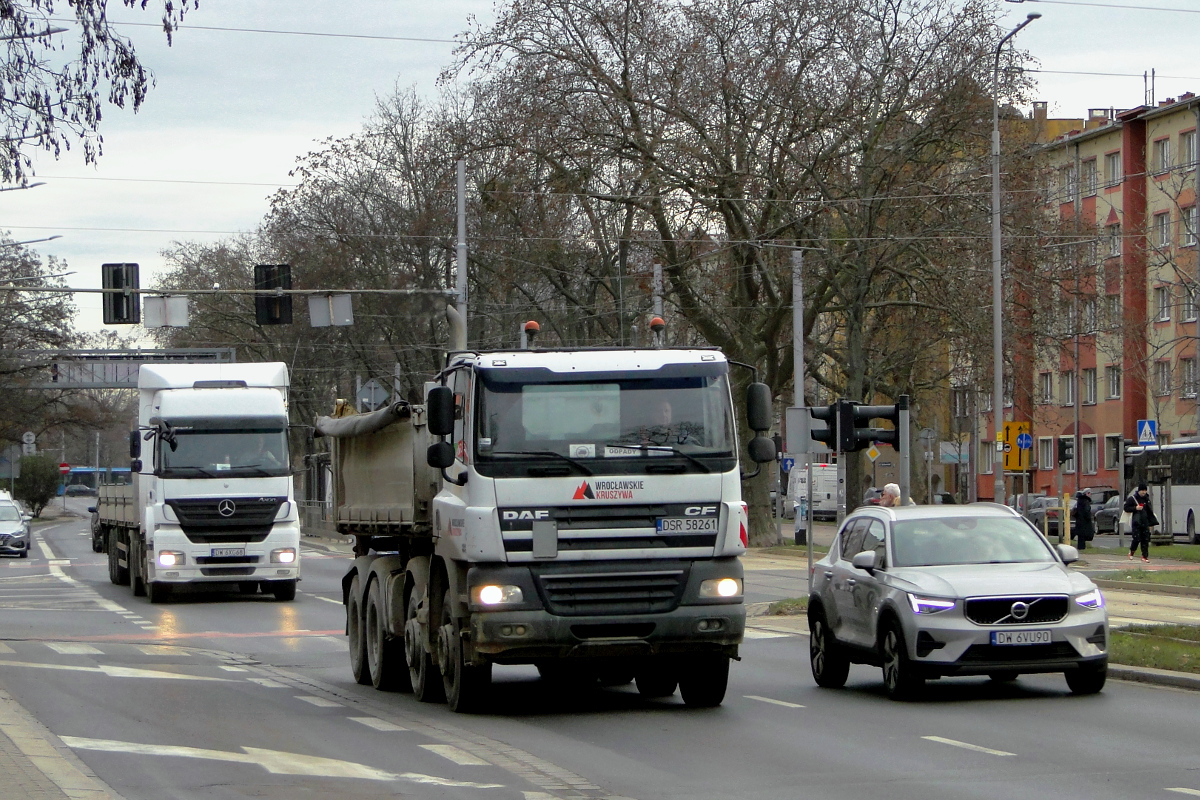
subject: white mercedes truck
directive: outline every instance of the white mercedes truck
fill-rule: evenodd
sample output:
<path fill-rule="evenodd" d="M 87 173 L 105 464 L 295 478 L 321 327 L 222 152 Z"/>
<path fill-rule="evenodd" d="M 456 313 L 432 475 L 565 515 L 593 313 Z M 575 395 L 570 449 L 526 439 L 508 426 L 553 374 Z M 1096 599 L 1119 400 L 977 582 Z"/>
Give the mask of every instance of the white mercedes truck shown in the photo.
<path fill-rule="evenodd" d="M 131 484 L 100 486 L 97 507 L 112 583 L 131 586 L 135 595 L 145 594 L 152 603 L 163 602 L 179 584 L 236 583 L 242 592 L 266 591 L 285 601 L 294 599 L 300 572 L 300 533 L 288 449 L 288 369 L 284 363 L 247 363 L 243 364 L 153 364 L 140 367 L 138 420 L 130 434 Z"/>
<path fill-rule="evenodd" d="M 317 434 L 331 440 L 333 503 L 339 532 L 355 537 L 356 559 L 343 580 L 352 673 L 360 683 L 415 693 L 422 702 L 446 701 L 454 711 L 471 711 L 487 701 L 493 664 L 534 664 L 546 678 L 618 684 L 634 681 L 643 696 L 666 697 L 679 690 L 688 706 L 713 706 L 721 703 L 745 627 L 741 556 L 747 544 L 748 509 L 742 501 L 739 449 L 727 359 L 716 349 L 468 351 L 457 315 L 450 310 L 456 343 L 420 406 L 399 402 L 369 414 L 318 418 Z M 752 383 L 748 391 L 749 453 L 759 463 L 774 459 L 774 443 L 761 435 L 771 423 L 771 396 L 765 384 Z"/>

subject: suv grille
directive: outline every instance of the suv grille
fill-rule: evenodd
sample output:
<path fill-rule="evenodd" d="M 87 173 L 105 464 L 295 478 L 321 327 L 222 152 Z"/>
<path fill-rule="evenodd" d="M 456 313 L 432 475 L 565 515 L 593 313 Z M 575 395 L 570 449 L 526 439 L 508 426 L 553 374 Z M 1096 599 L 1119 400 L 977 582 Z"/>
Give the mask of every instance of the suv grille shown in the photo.
<path fill-rule="evenodd" d="M 1068 613 L 1068 597 L 1059 595 L 1045 596 L 976 598 L 966 599 L 965 612 L 968 619 L 979 625 L 1043 624 L 1061 621 Z M 1027 608 L 1026 616 L 1019 619 L 1014 615 L 1013 606 L 1022 602 Z"/>
<path fill-rule="evenodd" d="M 679 604 L 687 576 L 686 568 L 647 571 L 595 572 L 534 572 L 541 596 L 552 614 L 564 616 L 662 613 L 674 610 Z"/>
<path fill-rule="evenodd" d="M 1079 654 L 1072 645 L 1066 642 L 1058 642 L 1049 644 L 1017 646 L 974 645 L 968 648 L 959 660 L 959 663 L 999 663 L 1053 661 L 1078 658 Z"/>

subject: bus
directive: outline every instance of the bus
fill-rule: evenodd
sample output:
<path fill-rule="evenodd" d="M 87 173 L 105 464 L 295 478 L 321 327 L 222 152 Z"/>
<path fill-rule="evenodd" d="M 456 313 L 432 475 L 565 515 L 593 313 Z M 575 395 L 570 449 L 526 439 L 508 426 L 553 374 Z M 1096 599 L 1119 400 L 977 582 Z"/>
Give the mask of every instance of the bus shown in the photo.
<path fill-rule="evenodd" d="M 131 471 L 129 467 L 108 468 L 78 467 L 72 467 L 64 477 L 58 491 L 59 496 L 65 493 L 74 494 L 96 495 L 99 484 L 131 484 Z"/>
<path fill-rule="evenodd" d="M 1129 447 L 1125 450 L 1124 471 L 1124 491 L 1126 496 L 1141 482 L 1146 482 L 1150 490 L 1152 503 L 1160 522 L 1160 530 L 1167 542 L 1177 535 L 1184 535 L 1190 544 L 1200 544 L 1200 440 L 1172 444 Z"/>

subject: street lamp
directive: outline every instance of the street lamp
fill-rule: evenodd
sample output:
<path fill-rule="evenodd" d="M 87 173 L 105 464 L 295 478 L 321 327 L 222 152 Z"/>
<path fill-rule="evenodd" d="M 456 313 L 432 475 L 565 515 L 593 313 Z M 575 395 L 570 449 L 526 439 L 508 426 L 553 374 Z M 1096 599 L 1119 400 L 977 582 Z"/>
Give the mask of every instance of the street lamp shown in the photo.
<path fill-rule="evenodd" d="M 1003 465 L 1002 434 L 1004 410 L 1003 358 L 1002 339 L 1002 307 L 1001 224 L 999 102 L 999 68 L 1000 56 L 1003 46 L 1021 30 L 1042 15 L 1038 13 L 1030 13 L 1026 19 L 1001 39 L 996 47 L 993 74 L 992 179 L 992 246 L 994 378 L 993 415 L 995 435 L 995 446 L 993 468 L 995 479 L 995 502 L 1004 503 L 1006 499 L 1006 488 Z"/>

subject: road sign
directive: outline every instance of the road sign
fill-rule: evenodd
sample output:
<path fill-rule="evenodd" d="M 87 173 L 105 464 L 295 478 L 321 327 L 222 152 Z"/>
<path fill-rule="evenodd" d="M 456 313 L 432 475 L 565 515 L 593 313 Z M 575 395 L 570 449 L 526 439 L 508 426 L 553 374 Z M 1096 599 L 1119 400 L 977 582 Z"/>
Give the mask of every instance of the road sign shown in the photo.
<path fill-rule="evenodd" d="M 35 444 L 36 440 L 36 435 L 31 431 L 27 431 L 22 434 L 21 440 L 23 444 L 30 445 Z"/>
<path fill-rule="evenodd" d="M 784 472 L 790 472 L 793 468 L 795 464 L 795 457 L 784 457 L 781 461 L 781 467 Z"/>
<path fill-rule="evenodd" d="M 881 454 L 880 452 L 874 444 L 873 444 L 867 449 L 866 453 L 871 462 L 875 462 Z"/>
<path fill-rule="evenodd" d="M 64 475 L 68 474 L 71 468 L 69 464 L 65 462 L 59 464 L 59 468 L 60 474 Z"/>
<path fill-rule="evenodd" d="M 22 444 L 22 455 L 36 455 L 37 451 L 36 444 Z"/>
<path fill-rule="evenodd" d="M 368 411 L 375 411 L 388 401 L 389 394 L 375 379 L 371 379 L 363 384 L 357 395 L 357 398 L 360 409 Z"/>
<path fill-rule="evenodd" d="M 1003 427 L 1003 458 L 1005 471 L 1022 472 L 1029 469 L 1030 453 L 1032 442 L 1029 422 L 1004 422 Z M 1023 441 L 1028 441 L 1028 446 L 1022 445 Z"/>
<path fill-rule="evenodd" d="M 1139 445 L 1152 445 L 1157 443 L 1157 425 L 1156 420 L 1137 420 L 1137 441 Z"/>

